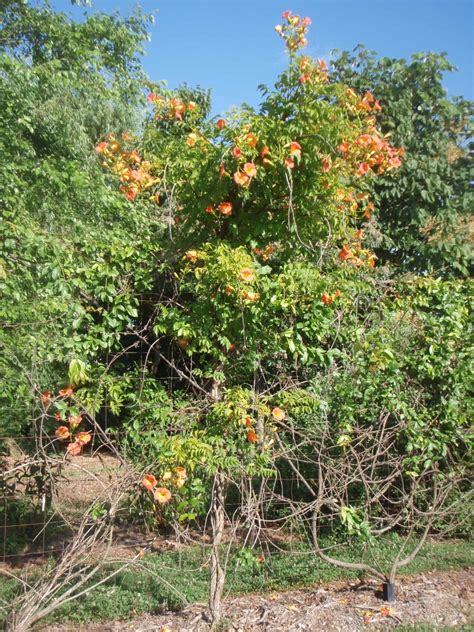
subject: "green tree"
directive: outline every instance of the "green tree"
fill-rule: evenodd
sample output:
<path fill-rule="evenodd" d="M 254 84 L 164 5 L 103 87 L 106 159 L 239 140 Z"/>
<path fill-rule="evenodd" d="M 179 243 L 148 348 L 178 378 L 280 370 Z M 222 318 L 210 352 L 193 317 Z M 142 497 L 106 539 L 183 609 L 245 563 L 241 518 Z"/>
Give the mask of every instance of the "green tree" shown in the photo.
<path fill-rule="evenodd" d="M 294 454 L 315 446 L 325 424 L 337 454 L 356 441 L 359 428 L 376 437 L 381 418 L 404 425 L 393 448 L 403 460 L 403 485 L 428 467 L 444 467 L 447 451 L 451 460 L 464 459 L 469 355 L 463 348 L 469 324 L 468 283 L 429 278 L 426 272 L 439 267 L 432 245 L 450 223 L 437 224 L 428 240 L 424 213 L 400 227 L 383 204 L 393 199 L 409 212 L 412 207 L 399 189 L 419 191 L 420 182 L 434 177 L 428 159 L 416 171 L 417 127 L 437 139 L 434 119 L 412 119 L 413 106 L 429 109 L 429 97 L 411 93 L 400 105 L 409 129 L 404 138 L 385 119 L 385 134 L 375 125 L 380 103 L 370 94 L 329 78 L 326 63 L 300 54 L 310 20 L 286 12 L 279 31 L 289 52 L 289 64 L 272 89 L 262 88 L 265 97 L 259 110 L 245 106 L 220 119 L 209 119 L 208 93 L 183 87 L 173 92 L 151 84 L 143 130 L 136 121 L 143 78 L 135 56 L 144 37 L 143 20 L 96 16 L 79 25 L 47 10 L 9 3 L 4 22 L 0 97 L 3 219 L 0 317 L 3 321 L 1 373 L 6 430 L 21 429 L 40 390 L 64 385 L 67 365 L 74 386 L 42 406 L 43 419 L 54 428 L 55 415 L 68 419 L 71 400 L 100 415 L 105 401 L 125 429 L 127 453 L 144 472 L 137 494 L 150 515 L 186 523 L 210 509 L 213 538 L 211 569 L 211 608 L 214 619 L 219 619 L 223 580 L 218 548 L 223 534 L 225 497 L 231 483 L 252 491 L 251 478 L 273 475 L 277 466 L 295 469 Z M 453 180 L 444 194 L 449 218 L 459 220 L 464 201 L 454 168 L 441 152 L 451 147 L 446 130 L 438 142 L 439 165 L 449 165 Z M 381 208 L 379 255 L 400 278 L 390 280 L 366 242 L 366 234 L 377 245 L 373 206 Z M 357 495 L 341 513 L 350 531 L 369 532 L 371 526 L 357 516 Z M 440 115 L 443 131 L 454 106 L 448 104 Z M 449 269 L 464 272 L 461 259 Z M 406 181 L 395 175 L 402 164 Z M 428 207 L 437 218 L 438 204 Z M 407 267 L 424 275 L 405 274 Z M 403 151 L 394 141 L 407 141 Z"/>
<path fill-rule="evenodd" d="M 146 34 L 146 20 L 139 14 L 126 18 L 96 14 L 79 24 L 45 6 L 34 7 L 24 2 L 3 1 L 0 28 L 0 192 L 2 220 L 0 230 L 0 349 L 1 409 L 0 435 L 14 433 L 29 423 L 31 398 L 35 387 L 65 384 L 69 361 L 77 356 L 85 361 L 98 358 L 117 343 L 121 333 L 137 316 L 136 292 L 150 285 L 150 275 L 140 261 L 150 261 L 155 248 L 155 222 L 147 210 L 138 206 L 132 214 L 126 200 L 110 186 L 92 152 L 97 139 L 111 129 L 139 130 L 143 80 L 138 56 Z"/>
<path fill-rule="evenodd" d="M 446 275 L 466 276 L 472 264 L 473 229 L 472 218 L 473 204 L 472 181 L 473 172 L 472 149 L 472 103 L 460 97 L 449 98 L 442 84 L 444 74 L 456 70 L 444 54 L 420 53 L 413 55 L 410 61 L 390 58 L 377 59 L 376 54 L 359 45 L 353 53 L 341 52 L 333 63 L 335 81 L 342 80 L 362 92 L 370 90 L 381 103 L 382 109 L 377 118 L 384 132 L 390 133 L 391 142 L 405 149 L 406 157 L 396 178 L 380 178 L 373 182 L 372 193 L 377 212 L 372 229 L 373 242 L 378 256 L 384 261 L 393 263 L 399 271 L 408 270 Z"/>
<path fill-rule="evenodd" d="M 225 118 L 209 120 L 202 111 L 207 105 L 201 93 L 171 92 L 161 87 L 147 96 L 152 108 L 141 142 L 133 152 L 115 136 L 102 139 L 95 148 L 105 168 L 116 176 L 117 187 L 132 203 L 158 209 L 169 228 L 157 268 L 154 319 L 146 336 L 156 360 L 141 369 L 147 378 L 164 370 L 174 378 L 172 402 L 165 402 L 170 414 L 161 416 L 148 406 L 129 407 L 130 437 L 135 441 L 139 462 L 153 463 L 146 483 L 150 503 L 163 501 L 159 485 L 170 485 L 168 516 L 186 520 L 197 509 L 190 504 L 198 482 L 205 481 L 211 492 L 212 551 L 210 604 L 213 617 L 219 619 L 223 579 L 218 546 L 223 533 L 225 495 L 229 485 L 257 475 L 269 475 L 274 464 L 275 437 L 286 414 L 277 404 L 279 392 L 302 379 L 314 376 L 320 366 L 331 362 L 330 345 L 334 309 L 340 302 L 337 279 L 372 270 L 374 255 L 364 246 L 360 227 L 369 204 L 363 183 L 399 166 L 399 151 L 383 139 L 371 120 L 372 104 L 360 109 L 361 98 L 342 84 L 329 84 L 325 63 L 299 54 L 310 20 L 288 15 L 280 30 L 290 55 L 288 69 L 279 77 L 273 89 L 267 89 L 260 111 L 244 106 Z M 185 484 L 175 490 L 171 471 L 176 467 L 189 470 Z M 160 400 L 159 390 L 145 383 L 140 392 L 149 401 Z M 337 148 L 342 142 L 352 145 L 345 156 Z M 370 137 L 369 146 L 356 145 L 360 136 Z M 89 387 L 79 389 L 78 396 L 90 398 Z M 185 391 L 187 406 L 180 406 Z M 328 276 L 336 268 L 335 279 Z"/>

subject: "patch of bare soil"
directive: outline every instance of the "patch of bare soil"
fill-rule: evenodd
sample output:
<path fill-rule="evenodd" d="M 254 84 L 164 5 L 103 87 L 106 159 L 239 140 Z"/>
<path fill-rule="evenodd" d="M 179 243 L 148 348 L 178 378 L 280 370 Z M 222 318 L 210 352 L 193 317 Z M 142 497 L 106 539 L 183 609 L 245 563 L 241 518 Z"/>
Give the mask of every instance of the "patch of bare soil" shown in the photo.
<path fill-rule="evenodd" d="M 435 628 L 465 626 L 473 623 L 472 616 L 474 589 L 474 574 L 467 570 L 445 572 L 433 572 L 400 579 L 396 604 L 387 604 L 377 597 L 377 585 L 372 583 L 350 583 L 336 582 L 305 590 L 248 595 L 226 600 L 224 606 L 226 625 L 220 629 L 236 632 L 286 632 L 309 631 L 348 632 L 384 630 L 410 624 L 425 623 Z M 145 616 L 138 620 L 86 626 L 52 626 L 40 628 L 43 632 L 120 632 L 159 632 L 167 627 L 172 632 L 208 632 L 210 628 L 203 604 L 196 604 L 180 612 L 153 616 Z"/>
<path fill-rule="evenodd" d="M 65 461 L 56 484 L 56 505 L 60 513 L 51 515 L 38 513 L 32 520 L 23 521 L 21 525 L 14 524 L 6 526 L 12 529 L 18 527 L 29 528 L 27 540 L 18 552 L 6 555 L 2 558 L 2 538 L 4 534 L 0 527 L 0 569 L 13 570 L 27 566 L 41 566 L 51 557 L 61 557 L 71 538 L 71 529 L 78 526 L 90 506 L 104 495 L 105 490 L 117 480 L 123 472 L 120 462 L 116 457 L 104 451 L 96 451 L 77 456 Z M 115 559 L 125 559 L 133 557 L 143 549 L 149 547 L 154 553 L 186 547 L 190 543 L 210 544 L 210 535 L 198 530 L 188 531 L 186 540 L 178 542 L 162 533 L 160 534 L 148 532 L 144 524 L 124 524 L 116 527 L 114 531 L 114 540 L 108 554 Z M 276 549 L 299 538 L 275 529 L 266 529 L 265 534 L 268 545 Z M 223 542 L 227 542 L 236 536 L 244 541 L 247 532 L 237 533 L 231 528 L 225 530 Z M 27 498 L 23 484 L 18 483 L 11 501 L 20 501 Z M 5 463 L 10 467 L 14 467 L 16 459 L 20 458 L 20 452 L 6 458 Z M 95 552 L 100 559 L 103 555 L 103 550 L 99 546 Z"/>
<path fill-rule="evenodd" d="M 85 513 L 93 503 L 104 496 L 104 492 L 122 473 L 122 467 L 118 459 L 106 452 L 98 451 L 77 456 L 64 462 L 56 483 L 56 497 L 55 502 L 59 512 L 51 514 L 41 506 L 37 498 L 41 498 L 41 493 L 34 488 L 28 489 L 23 479 L 19 477 L 10 495 L 6 498 L 6 502 L 14 505 L 31 507 L 28 512 L 17 515 L 12 511 L 11 515 L 15 517 L 8 521 L 0 533 L 0 567 L 15 568 L 31 564 L 42 564 L 51 556 L 55 557 L 60 556 L 70 540 L 71 527 L 80 523 Z M 23 530 L 29 534 L 24 543 L 16 552 L 2 556 L 4 538 L 14 538 Z M 18 450 L 4 459 L 5 470 L 14 468 L 16 463 L 22 460 L 22 454 Z M 8 505 L 6 515 L 9 516 Z"/>
<path fill-rule="evenodd" d="M 101 497 L 106 489 L 120 476 L 122 469 L 119 461 L 113 456 L 106 453 L 97 453 L 93 455 L 82 455 L 72 458 L 65 466 L 62 479 L 58 485 L 58 502 L 64 511 L 70 510 L 73 516 L 82 516 L 82 510 Z"/>

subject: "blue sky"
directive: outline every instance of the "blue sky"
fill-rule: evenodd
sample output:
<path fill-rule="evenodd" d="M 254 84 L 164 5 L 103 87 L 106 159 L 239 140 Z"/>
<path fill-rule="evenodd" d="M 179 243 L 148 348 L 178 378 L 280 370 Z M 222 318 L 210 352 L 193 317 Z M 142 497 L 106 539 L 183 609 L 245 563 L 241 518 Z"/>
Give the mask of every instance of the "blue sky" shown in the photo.
<path fill-rule="evenodd" d="M 183 82 L 212 89 L 213 113 L 220 113 L 244 101 L 253 105 L 259 104 L 258 83 L 270 84 L 286 64 L 283 43 L 274 31 L 274 26 L 280 22 L 281 13 L 287 9 L 312 19 L 307 52 L 314 56 L 328 58 L 331 48 L 350 50 L 360 42 L 381 56 L 406 57 L 418 51 L 445 52 L 460 71 L 447 75 L 444 82 L 449 94 L 473 98 L 473 42 L 474 0 L 304 0 L 141 0 L 144 11 L 155 13 L 155 25 L 150 27 L 151 40 L 143 60 L 145 69 L 151 80 L 166 80 L 171 88 Z M 129 12 L 136 3 L 126 0 L 93 0 L 94 10 Z M 67 11 L 76 19 L 81 19 L 85 9 L 71 5 L 70 0 L 50 0 L 56 9 Z"/>

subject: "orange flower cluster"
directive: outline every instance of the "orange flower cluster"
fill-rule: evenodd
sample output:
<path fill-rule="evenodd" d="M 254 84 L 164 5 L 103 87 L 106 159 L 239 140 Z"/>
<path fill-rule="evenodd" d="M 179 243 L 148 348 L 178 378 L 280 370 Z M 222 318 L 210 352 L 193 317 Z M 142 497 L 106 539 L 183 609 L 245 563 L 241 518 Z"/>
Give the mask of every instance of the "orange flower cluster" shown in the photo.
<path fill-rule="evenodd" d="M 369 220 L 375 209 L 373 203 L 369 201 L 369 194 L 361 192 L 356 193 L 349 189 L 340 188 L 335 193 L 338 211 L 356 214 L 359 210 L 359 206 L 362 205 L 362 209 L 361 217 Z"/>
<path fill-rule="evenodd" d="M 329 305 L 333 303 L 336 299 L 341 297 L 342 295 L 341 291 L 337 289 L 335 293 L 331 295 L 331 294 L 324 293 L 320 296 L 322 301 L 325 305 Z"/>
<path fill-rule="evenodd" d="M 254 421 L 251 416 L 247 415 L 246 415 L 244 419 L 244 423 L 245 427 L 250 428 L 251 428 L 254 422 Z"/>
<path fill-rule="evenodd" d="M 199 140 L 199 136 L 195 133 L 190 133 L 187 138 L 186 140 L 186 144 L 190 147 L 194 147 L 198 141 Z"/>
<path fill-rule="evenodd" d="M 251 443 L 256 443 L 258 440 L 258 436 L 255 431 L 251 428 L 247 431 L 247 440 Z"/>
<path fill-rule="evenodd" d="M 72 396 L 74 391 L 74 389 L 72 385 L 68 385 L 68 386 L 64 388 L 59 390 L 59 396 L 61 397 L 68 398 Z"/>
<path fill-rule="evenodd" d="M 353 112 L 361 111 L 370 112 L 380 112 L 382 109 L 379 100 L 375 99 L 371 92 L 367 91 L 361 99 L 352 88 L 348 88 L 346 91 L 347 100 L 345 104 L 348 109 Z"/>
<path fill-rule="evenodd" d="M 360 177 L 370 174 L 380 175 L 386 171 L 395 169 L 401 166 L 401 157 L 404 153 L 403 148 L 396 148 L 390 145 L 386 138 L 382 137 L 375 127 L 370 127 L 369 132 L 361 134 L 355 141 L 351 142 L 345 140 L 339 144 L 338 149 L 347 162 L 353 166 L 356 175 Z"/>
<path fill-rule="evenodd" d="M 275 251 L 277 247 L 273 244 L 269 244 L 263 249 L 256 247 L 253 251 L 256 255 L 261 257 L 266 262 Z"/>
<path fill-rule="evenodd" d="M 232 150 L 233 157 L 239 160 L 245 160 L 244 152 L 249 150 L 255 150 L 259 142 L 258 138 L 253 132 L 249 131 L 249 126 L 245 126 L 243 135 L 239 138 L 235 139 L 235 144 Z M 252 155 L 255 155 L 255 151 L 253 152 L 251 151 Z"/>
<path fill-rule="evenodd" d="M 47 408 L 51 402 L 53 395 L 51 391 L 47 390 L 44 390 L 40 395 L 40 400 L 44 407 Z"/>
<path fill-rule="evenodd" d="M 309 17 L 301 18 L 297 15 L 292 15 L 291 11 L 287 10 L 282 14 L 282 18 L 286 22 L 282 25 L 277 25 L 274 30 L 285 40 L 286 46 L 290 54 L 294 54 L 297 50 L 307 46 L 307 39 L 306 37 L 308 28 L 311 24 L 311 21 Z"/>
<path fill-rule="evenodd" d="M 193 101 L 185 102 L 175 98 L 167 99 L 160 95 L 153 93 L 149 93 L 147 96 L 147 100 L 153 104 L 155 108 L 155 114 L 154 116 L 155 120 L 169 119 L 174 120 L 182 120 L 185 113 L 195 111 L 199 106 Z"/>
<path fill-rule="evenodd" d="M 321 168 L 323 173 L 327 173 L 331 170 L 333 166 L 332 159 L 330 156 L 325 155 L 321 155 L 320 157 L 321 163 Z"/>
<path fill-rule="evenodd" d="M 218 209 L 221 214 L 225 216 L 231 216 L 233 207 L 231 202 L 221 202 L 223 203 L 219 204 Z"/>
<path fill-rule="evenodd" d="M 237 288 L 232 285 L 226 285 L 223 290 L 227 295 L 235 294 L 240 296 L 243 300 L 249 303 L 255 302 L 260 299 L 260 293 L 252 291 L 248 289 L 242 289 L 238 287 Z M 240 279 L 246 283 L 251 283 L 256 280 L 256 276 L 255 271 L 251 268 L 243 268 L 240 272 Z"/>
<path fill-rule="evenodd" d="M 290 143 L 290 152 L 289 150 L 290 157 L 295 157 L 299 159 L 301 158 L 301 146 L 298 142 L 294 141 Z"/>
<path fill-rule="evenodd" d="M 369 250 L 362 247 L 363 231 L 358 229 L 354 235 L 354 239 L 352 245 L 344 244 L 339 253 L 339 258 L 344 261 L 348 261 L 357 267 L 363 266 L 364 265 L 371 268 L 375 267 L 377 258 L 376 255 Z"/>
<path fill-rule="evenodd" d="M 295 167 L 295 163 L 294 158 L 295 158 L 299 161 L 301 158 L 302 149 L 300 144 L 295 141 L 291 141 L 289 148 L 289 156 L 286 157 L 284 162 L 286 169 L 292 169 Z"/>
<path fill-rule="evenodd" d="M 379 175 L 387 171 L 399 168 L 401 164 L 401 158 L 404 153 L 403 148 L 396 148 L 390 145 L 386 136 L 382 136 L 376 128 L 374 113 L 382 109 L 379 101 L 368 90 L 361 99 L 353 89 L 348 88 L 345 93 L 345 99 L 343 103 L 348 110 L 358 116 L 362 113 L 367 113 L 366 124 L 366 131 L 360 134 L 358 138 L 352 141 L 344 140 L 338 146 L 339 151 L 347 163 L 353 167 L 355 176 L 362 177 L 368 175 Z"/>
<path fill-rule="evenodd" d="M 199 255 L 198 251 L 194 250 L 190 250 L 185 253 L 184 258 L 194 264 L 198 261 L 199 257 Z"/>
<path fill-rule="evenodd" d="M 256 135 L 252 131 L 247 131 L 242 137 L 236 140 L 236 143 L 232 150 L 232 156 L 239 163 L 236 170 L 233 175 L 234 182 L 240 186 L 248 187 L 253 178 L 257 177 L 258 167 L 255 163 L 256 160 L 260 162 L 263 167 L 272 164 L 268 156 L 270 152 L 268 146 L 262 145 Z M 225 165 L 221 164 L 219 168 L 219 177 L 230 176 L 225 169 Z M 260 143 L 260 149 L 256 148 Z"/>
<path fill-rule="evenodd" d="M 240 270 L 240 279 L 246 283 L 251 283 L 256 280 L 256 276 L 255 272 L 252 268 L 246 267 Z M 249 303 L 255 302 L 260 299 L 260 293 L 252 291 L 248 289 L 243 289 L 240 291 L 240 295 L 243 300 Z M 233 292 L 239 293 L 239 288 L 237 288 L 237 292 L 235 287 L 231 285 L 226 285 L 223 291 L 228 295 L 235 293 Z"/>
<path fill-rule="evenodd" d="M 257 435 L 253 428 L 253 425 L 255 421 L 250 415 L 246 415 L 243 421 L 244 424 L 247 429 L 247 439 L 250 443 L 254 443 L 258 440 L 258 436 Z"/>
<path fill-rule="evenodd" d="M 241 186 L 249 186 L 250 183 L 253 177 L 255 177 L 257 173 L 257 168 L 253 162 L 246 162 L 243 166 L 242 170 L 235 171 L 233 178 L 236 183 Z"/>
<path fill-rule="evenodd" d="M 322 59 L 318 59 L 315 61 L 305 55 L 298 60 L 298 66 L 302 74 L 300 76 L 298 80 L 300 84 L 311 83 L 317 84 L 326 83 L 329 81 L 328 67 L 326 61 Z"/>
<path fill-rule="evenodd" d="M 250 147 L 253 148 L 257 147 L 258 139 L 254 133 L 250 132 L 249 132 L 245 135 L 244 139 L 244 143 Z"/>
<path fill-rule="evenodd" d="M 255 280 L 255 272 L 250 268 L 243 268 L 240 273 L 240 275 L 243 280 L 247 282 L 251 282 Z"/>
<path fill-rule="evenodd" d="M 257 292 L 255 292 L 247 290 L 243 290 L 241 294 L 242 298 L 246 301 L 250 303 L 258 301 L 260 298 L 260 294 Z"/>
<path fill-rule="evenodd" d="M 146 474 L 141 481 L 142 486 L 153 494 L 154 499 L 160 504 L 165 504 L 171 500 L 172 494 L 168 487 L 158 486 L 158 481 L 153 474 Z M 161 478 L 161 481 L 173 484 L 179 489 L 186 483 L 187 477 L 187 473 L 185 467 L 177 467 L 172 471 L 166 471 Z"/>
<path fill-rule="evenodd" d="M 233 209 L 233 204 L 227 201 L 221 203 L 216 207 L 210 205 L 205 208 L 205 212 L 208 214 L 213 215 L 217 212 L 226 217 L 232 215 Z"/>
<path fill-rule="evenodd" d="M 251 443 L 256 443 L 259 439 L 259 437 L 253 428 L 254 420 L 251 416 L 247 414 L 243 419 L 242 422 L 247 430 L 246 435 L 247 440 Z M 279 422 L 283 421 L 286 417 L 285 411 L 278 407 L 274 407 L 271 412 L 271 414 L 274 420 Z"/>
<path fill-rule="evenodd" d="M 118 175 L 121 183 L 119 190 L 126 196 L 128 200 L 133 201 L 139 193 L 153 185 L 156 182 L 150 173 L 151 165 L 148 161 L 144 161 L 135 150 L 127 151 L 124 149 L 122 143 L 115 139 L 113 135 L 109 134 L 106 141 L 99 142 L 95 149 L 96 153 L 104 158 L 102 165 Z"/>
<path fill-rule="evenodd" d="M 286 417 L 286 413 L 282 409 L 278 407 L 274 407 L 271 412 L 273 418 L 277 421 L 283 421 Z"/>
<path fill-rule="evenodd" d="M 55 420 L 63 424 L 66 422 L 69 425 L 61 425 L 57 427 L 54 434 L 61 441 L 69 441 L 66 450 L 68 455 L 75 456 L 81 453 L 83 446 L 88 444 L 92 439 L 91 433 L 87 431 L 82 431 L 76 432 L 83 419 L 80 414 L 72 413 L 67 414 L 64 410 L 58 410 L 54 415 Z M 47 390 L 40 393 L 40 400 L 46 410 L 52 404 L 55 398 L 51 391 Z M 72 384 L 59 390 L 57 398 L 63 400 L 72 397 L 74 390 Z"/>

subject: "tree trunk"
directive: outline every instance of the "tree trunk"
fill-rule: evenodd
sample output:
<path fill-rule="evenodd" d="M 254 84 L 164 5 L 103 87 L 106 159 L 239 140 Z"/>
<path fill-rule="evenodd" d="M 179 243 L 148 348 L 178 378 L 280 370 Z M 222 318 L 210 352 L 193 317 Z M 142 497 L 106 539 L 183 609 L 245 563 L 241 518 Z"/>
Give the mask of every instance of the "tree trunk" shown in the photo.
<path fill-rule="evenodd" d="M 219 550 L 223 535 L 225 518 L 225 481 L 222 473 L 217 473 L 214 478 L 211 506 L 211 518 L 212 540 L 209 606 L 212 624 L 214 628 L 220 621 L 222 614 L 222 597 L 224 586 L 225 572 L 221 565 Z"/>

